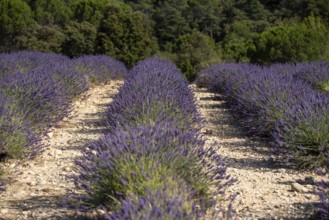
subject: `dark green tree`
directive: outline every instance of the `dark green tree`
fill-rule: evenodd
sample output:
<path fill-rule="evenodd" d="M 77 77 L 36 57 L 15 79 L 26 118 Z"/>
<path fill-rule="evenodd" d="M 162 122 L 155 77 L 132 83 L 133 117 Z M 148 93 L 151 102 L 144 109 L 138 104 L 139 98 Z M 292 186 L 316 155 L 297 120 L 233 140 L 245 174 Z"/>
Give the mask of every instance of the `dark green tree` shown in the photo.
<path fill-rule="evenodd" d="M 127 66 L 131 67 L 138 61 L 155 54 L 158 49 L 156 38 L 153 35 L 151 22 L 147 16 L 140 12 L 133 12 L 130 8 L 125 5 L 119 4 L 107 5 L 104 18 L 101 22 L 98 32 L 96 42 L 96 52 L 113 56 L 118 59 L 124 62 Z"/>
<path fill-rule="evenodd" d="M 249 60 L 249 50 L 253 49 L 254 47 L 253 40 L 256 35 L 257 34 L 251 30 L 252 26 L 253 28 L 255 22 L 250 21 L 246 20 L 248 21 L 238 21 L 232 24 L 228 33 L 225 37 L 223 43 L 224 54 L 225 60 L 236 62 L 248 62 Z"/>
<path fill-rule="evenodd" d="M 297 62 L 327 59 L 329 38 L 328 35 L 328 28 L 322 23 L 320 19 L 312 17 L 310 17 L 302 23 L 294 25 L 287 25 L 277 26 L 264 31 L 256 42 L 256 47 L 252 57 L 252 61 L 257 63 L 264 64 L 292 62 Z"/>
<path fill-rule="evenodd" d="M 19 0 L 1 0 L 0 3 L 0 51 L 7 51 L 15 49 L 14 44 L 14 38 L 23 31 L 35 23 L 33 19 L 31 10 L 29 6 L 23 1 Z"/>
<path fill-rule="evenodd" d="M 34 19 L 36 20 L 39 25 L 55 25 L 53 24 L 61 25 L 65 24 L 67 22 L 71 19 L 71 15 L 72 13 L 66 1 L 60 0 L 24 0 L 30 7 L 33 12 Z"/>
<path fill-rule="evenodd" d="M 152 17 L 155 23 L 155 31 L 161 50 L 172 51 L 173 42 L 182 35 L 189 33 L 191 30 L 188 22 L 184 16 L 188 7 L 187 0 L 169 0 L 165 1 L 157 1 L 157 5 L 156 3 L 154 13 Z"/>
<path fill-rule="evenodd" d="M 140 11 L 149 16 L 149 17 L 153 17 L 152 16 L 154 12 L 154 8 L 157 1 L 155 0 L 124 0 L 124 2 L 131 6 L 134 11 Z"/>
<path fill-rule="evenodd" d="M 36 25 L 30 28 L 29 28 L 24 31 L 19 35 L 15 37 L 15 48 L 25 50 L 30 50 L 46 52 L 50 52 L 61 53 L 61 46 L 64 42 L 65 36 L 62 29 L 58 25 L 47 26 Z"/>
<path fill-rule="evenodd" d="M 86 21 L 96 26 L 99 26 L 100 21 L 104 18 L 103 17 L 105 10 L 107 4 L 114 1 L 106 0 L 74 0 L 70 2 L 70 7 L 73 13 L 73 19 L 80 23 L 84 21 Z"/>
<path fill-rule="evenodd" d="M 236 21 L 230 25 L 226 28 L 227 33 L 224 38 L 222 44 L 223 45 L 224 57 L 225 60 L 237 62 L 249 62 L 249 53 L 254 50 L 254 40 L 258 37 L 260 32 L 262 32 L 270 27 L 270 23 L 265 20 L 251 20 L 248 19 L 240 21 Z"/>
<path fill-rule="evenodd" d="M 194 30 L 191 34 L 182 35 L 181 37 L 176 40 L 173 52 L 177 55 L 175 59 L 176 65 L 180 68 L 184 75 L 188 80 L 193 81 L 196 76 L 197 71 L 198 71 L 202 68 L 206 67 L 211 64 L 219 62 L 220 58 L 215 48 L 215 44 L 213 40 L 208 36 L 198 31 Z"/>
<path fill-rule="evenodd" d="M 329 4 L 328 0 L 304 0 L 304 8 L 305 14 L 303 14 L 307 16 L 312 15 L 322 18 L 322 20 L 326 22 L 328 26 L 329 22 Z"/>
<path fill-rule="evenodd" d="M 97 32 L 97 31 L 96 27 L 88 22 L 85 21 L 80 23 L 72 21 L 66 25 L 65 24 L 64 30 L 65 38 L 64 42 L 62 46 L 62 52 L 67 55 L 71 57 L 78 56 L 85 54 L 93 54 L 94 52 L 95 43 Z"/>
<path fill-rule="evenodd" d="M 219 40 L 222 33 L 222 24 L 224 20 L 223 11 L 224 9 L 223 4 L 223 0 L 188 0 L 188 8 L 185 16 L 187 21 L 192 29 L 196 29 L 205 34 L 206 34 L 212 38 L 217 41 Z"/>
<path fill-rule="evenodd" d="M 259 2 L 259 0 L 247 0 L 243 8 L 249 18 L 253 20 L 265 20 L 270 16 L 270 12 L 267 10 L 266 9 L 264 5 Z"/>

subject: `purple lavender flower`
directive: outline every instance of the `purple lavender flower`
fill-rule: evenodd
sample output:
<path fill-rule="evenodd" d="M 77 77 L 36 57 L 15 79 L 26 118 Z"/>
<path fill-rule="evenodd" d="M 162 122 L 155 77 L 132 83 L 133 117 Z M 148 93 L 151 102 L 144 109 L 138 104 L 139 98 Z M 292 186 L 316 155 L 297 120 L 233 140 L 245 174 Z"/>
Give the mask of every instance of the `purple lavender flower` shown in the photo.
<path fill-rule="evenodd" d="M 328 92 L 329 90 L 329 63 L 327 62 L 311 62 L 307 63 L 302 63 L 297 65 L 296 68 L 295 77 L 304 81 L 313 87 L 313 88 L 318 90 L 322 92 Z"/>
<path fill-rule="evenodd" d="M 322 63 L 317 64 L 283 65 L 276 64 L 270 67 L 261 67 L 248 64 L 219 64 L 211 67 L 200 72 L 200 77 L 196 81 L 207 86 L 213 91 L 222 93 L 226 99 L 228 107 L 233 114 L 239 118 L 242 124 L 250 134 L 255 134 L 269 138 L 274 150 L 285 158 L 294 165 L 305 168 L 310 168 L 318 166 L 324 166 L 327 162 L 324 156 L 329 150 L 329 128 L 328 124 L 329 101 L 328 97 L 313 89 L 315 82 L 323 80 L 329 75 L 326 69 L 328 64 Z"/>
<path fill-rule="evenodd" d="M 28 153 L 33 156 L 39 146 L 37 145 L 39 138 L 33 134 L 30 128 L 30 124 L 24 120 L 24 112 L 20 111 L 16 109 L 12 108 L 14 101 L 9 98 L 4 97 L 0 92 L 0 138 L 1 142 L 0 149 L 0 158 L 7 156 L 12 157 L 22 156 L 24 153 Z M 29 153 L 26 149 L 30 149 Z"/>
<path fill-rule="evenodd" d="M 143 197 L 133 198 L 121 201 L 121 205 L 120 209 L 116 210 L 115 212 L 106 214 L 106 219 L 110 220 L 131 219 L 143 219 L 147 220 L 156 219 L 162 220 L 169 219 L 184 219 L 189 220 L 195 219 L 205 214 L 201 210 L 197 211 L 192 209 L 196 207 L 191 204 L 189 206 L 185 205 L 192 202 L 187 200 L 189 195 L 191 191 L 185 186 L 181 184 L 180 190 L 176 195 L 172 195 L 168 196 L 168 192 L 159 190 L 155 193 L 149 193 Z"/>
<path fill-rule="evenodd" d="M 149 218 L 165 216 L 180 217 L 196 216 L 192 210 L 190 202 L 207 201 L 205 208 L 209 206 L 209 186 L 217 187 L 219 194 L 224 193 L 227 186 L 233 183 L 232 177 L 226 175 L 226 168 L 221 157 L 215 151 L 212 147 L 205 149 L 204 142 L 200 134 L 201 127 L 203 122 L 196 108 L 192 92 L 188 87 L 188 83 L 172 63 L 154 58 L 150 58 L 138 63 L 129 73 L 129 77 L 110 105 L 105 119 L 109 128 L 110 132 L 91 144 L 77 161 L 79 176 L 74 178 L 77 188 L 85 191 L 86 195 L 76 196 L 79 202 L 79 208 L 87 208 L 99 206 L 116 211 L 107 217 L 111 219 Z M 180 195 L 181 185 L 185 185 L 190 189 L 188 193 L 183 190 Z M 153 205 L 151 209 L 141 209 L 146 205 Z M 154 200 L 156 194 L 161 197 L 159 201 Z M 203 172 L 207 166 L 207 173 Z M 190 199 L 185 198 L 192 195 Z"/>
<path fill-rule="evenodd" d="M 27 51 L 19 51 L 21 52 L 3 53 L 0 54 L 0 75 L 9 75 L 17 73 L 26 73 L 32 70 L 36 70 L 40 67 L 46 66 L 52 63 L 56 63 L 58 64 L 65 63 L 69 62 L 69 58 L 63 55 L 56 54 L 52 53 L 47 53 Z"/>
<path fill-rule="evenodd" d="M 0 139 L 2 143 L 1 150 L 6 156 L 16 156 L 24 154 L 28 152 L 34 154 L 39 150 L 39 135 L 47 131 L 47 129 L 67 114 L 70 109 L 71 101 L 77 96 L 85 92 L 88 88 L 87 78 L 79 72 L 73 71 L 72 65 L 69 58 L 61 55 L 22 51 L 15 53 L 4 53 L 0 54 L 0 95 L 1 99 L 0 107 L 1 111 L 0 116 Z"/>
<path fill-rule="evenodd" d="M 109 82 L 111 80 L 120 79 L 124 79 L 127 75 L 127 71 L 128 73 L 126 66 L 122 62 L 118 61 L 113 58 L 109 56 L 101 55 L 86 55 L 73 59 L 72 61 L 74 65 L 74 69 L 86 75 L 92 83 L 97 84 Z"/>
<path fill-rule="evenodd" d="M 151 122 L 155 123 L 158 121 L 165 120 L 165 118 L 181 118 L 182 122 L 179 124 L 184 125 L 185 123 L 194 124 L 200 124 L 201 119 L 195 107 L 193 94 L 188 87 L 188 83 L 173 64 L 169 62 L 153 58 L 151 58 L 137 64 L 129 73 L 130 77 L 126 80 L 119 93 L 109 107 L 107 114 L 106 120 L 110 128 L 114 130 L 119 126 L 123 126 L 129 124 L 133 124 L 137 125 Z"/>
<path fill-rule="evenodd" d="M 67 57 L 62 55 L 24 51 L 12 53 L 0 53 L 0 158 L 5 157 L 34 156 L 41 150 L 40 138 L 42 134 L 46 133 L 48 129 L 68 114 L 71 109 L 71 104 L 74 99 L 87 91 L 90 83 L 105 83 L 111 80 L 124 78 L 127 74 L 127 70 L 123 63 L 119 62 L 108 56 L 86 56 L 71 60 Z M 3 183 L 0 183 L 0 190 L 3 189 Z"/>

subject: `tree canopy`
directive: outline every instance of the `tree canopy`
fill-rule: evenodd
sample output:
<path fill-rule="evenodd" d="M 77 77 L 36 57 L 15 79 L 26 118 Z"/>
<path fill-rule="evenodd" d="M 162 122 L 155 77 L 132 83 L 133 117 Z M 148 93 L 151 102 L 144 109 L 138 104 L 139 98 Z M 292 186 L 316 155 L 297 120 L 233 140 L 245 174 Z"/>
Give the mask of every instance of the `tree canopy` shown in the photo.
<path fill-rule="evenodd" d="M 311 60 L 319 60 L 328 59 L 328 40 L 329 42 L 328 29 L 320 20 L 312 16 L 305 19 L 303 23 L 292 25 L 282 25 L 273 27 L 261 33 L 260 37 L 257 39 L 255 52 L 252 56 L 252 61 L 263 64 L 294 62 L 299 62 Z"/>
<path fill-rule="evenodd" d="M 327 0 L 214 0 L 81 0 L 1 0 L 0 5 L 0 52 L 22 49 L 48 51 L 65 54 L 71 57 L 79 56 L 83 54 L 107 54 L 125 62 L 129 66 L 146 57 L 155 55 L 171 59 L 176 62 L 188 78 L 205 65 L 207 59 L 209 64 L 214 60 L 246 62 L 254 62 L 262 64 L 270 64 L 274 62 L 293 62 L 324 59 L 328 59 L 329 42 L 326 36 L 328 32 L 329 18 L 329 5 Z"/>
<path fill-rule="evenodd" d="M 105 11 L 104 17 L 100 24 L 98 31 L 96 42 L 96 52 L 113 56 L 125 62 L 127 66 L 131 67 L 138 61 L 155 54 L 158 49 L 156 38 L 153 36 L 151 22 L 146 15 L 140 12 L 134 12 L 129 8 L 124 8 L 117 5 L 109 5 Z"/>

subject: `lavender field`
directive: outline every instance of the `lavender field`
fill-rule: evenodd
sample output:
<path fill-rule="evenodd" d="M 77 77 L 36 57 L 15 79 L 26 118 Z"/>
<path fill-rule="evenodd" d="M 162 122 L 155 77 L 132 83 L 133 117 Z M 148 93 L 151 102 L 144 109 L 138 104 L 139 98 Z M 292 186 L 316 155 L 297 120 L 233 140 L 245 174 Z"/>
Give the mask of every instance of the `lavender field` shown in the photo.
<path fill-rule="evenodd" d="M 67 195 L 72 200 L 67 205 L 83 212 L 101 206 L 105 211 L 105 218 L 112 219 L 195 219 L 206 215 L 207 210 L 212 207 L 213 211 L 211 215 L 215 218 L 228 215 L 226 210 L 216 210 L 209 188 L 217 188 L 217 194 L 223 194 L 225 190 L 233 181 L 226 173 L 226 168 L 220 156 L 214 153 L 212 148 L 204 148 L 204 141 L 201 136 L 202 119 L 197 111 L 192 91 L 188 87 L 188 82 L 171 62 L 152 58 L 142 61 L 128 72 L 123 64 L 109 57 L 103 56 L 85 56 L 71 60 L 64 56 L 32 52 L 17 52 L 19 53 L 1 54 L 1 140 L 2 144 L 1 153 L 3 159 L 38 156 L 44 147 L 40 142 L 41 136 L 47 133 L 49 129 L 67 115 L 74 99 L 84 94 L 90 87 L 118 79 L 126 79 L 124 84 L 109 106 L 102 122 L 107 128 L 103 137 L 87 146 L 82 151 L 83 156 L 76 159 L 76 170 L 79 174 L 73 178 L 77 189 L 86 193 Z M 203 168 L 207 166 L 207 173 Z"/>
<path fill-rule="evenodd" d="M 249 135 L 265 138 L 272 148 L 275 155 L 286 165 L 298 169 L 325 169 L 328 175 L 329 159 L 329 91 L 328 87 L 329 79 L 329 63 L 323 62 L 311 62 L 313 63 L 285 64 L 276 64 L 268 67 L 264 67 L 248 64 L 218 64 L 201 71 L 196 81 L 197 86 L 209 88 L 212 91 L 223 94 L 225 100 L 230 111 Z M 319 192 L 323 205 L 322 211 L 324 219 L 328 218 L 328 207 L 329 201 L 328 182 L 319 183 Z"/>
<path fill-rule="evenodd" d="M 15 53 L 0 53 L 0 159 L 8 158 L 31 157 L 35 156 L 43 148 L 40 144 L 40 137 L 46 133 L 49 128 L 65 117 L 70 110 L 72 101 L 86 92 L 93 85 L 105 83 L 111 79 L 124 78 L 127 71 L 125 65 L 109 57 L 103 56 L 85 56 L 71 60 L 67 57 L 62 55 L 23 51 Z"/>
<path fill-rule="evenodd" d="M 216 150 L 216 146 L 206 146 L 203 131 L 206 122 L 200 115 L 192 89 L 177 67 L 169 61 L 153 58 L 149 58 L 139 62 L 129 70 L 120 62 L 108 56 L 101 55 L 80 57 L 72 59 L 61 55 L 22 51 L 22 52 L 0 54 L 0 159 L 5 161 L 15 158 L 36 158 L 43 150 L 41 139 L 51 128 L 68 115 L 72 108 L 72 102 L 97 85 L 104 85 L 115 80 L 125 80 L 123 84 L 107 108 L 100 123 L 105 127 L 101 137 L 84 145 L 81 149 L 81 155 L 75 159 L 75 175 L 68 176 L 79 193 L 70 192 L 67 196 L 68 202 L 60 205 L 72 208 L 80 213 L 77 219 L 88 218 L 82 215 L 96 209 L 102 209 L 102 215 L 94 216 L 90 219 L 235 219 L 234 212 L 230 204 L 212 199 L 231 195 L 227 190 L 236 180 L 228 174 L 225 160 Z M 280 64 L 264 67 L 248 64 L 217 64 L 201 71 L 195 82 L 198 86 L 223 95 L 230 112 L 249 135 L 264 138 L 279 161 L 287 167 L 304 170 L 317 169 L 325 175 L 329 175 L 329 63 L 317 62 L 316 63 Z M 323 219 L 329 218 L 329 182 L 322 182 L 318 184 L 319 203 L 318 208 Z M 0 189 L 6 191 L 6 180 L 0 182 Z"/>

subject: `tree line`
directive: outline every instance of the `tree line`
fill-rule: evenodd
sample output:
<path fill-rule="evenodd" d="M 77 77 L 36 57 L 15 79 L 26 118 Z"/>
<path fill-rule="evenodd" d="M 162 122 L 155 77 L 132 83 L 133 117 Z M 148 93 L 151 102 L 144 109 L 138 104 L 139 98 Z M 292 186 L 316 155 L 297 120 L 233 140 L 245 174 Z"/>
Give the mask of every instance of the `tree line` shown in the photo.
<path fill-rule="evenodd" d="M 63 0 L 0 0 L 0 52 L 6 52 L 18 50 L 33 50 L 60 53 L 73 57 L 85 54 L 104 54 L 112 56 L 122 61 L 129 67 L 133 66 L 136 62 L 150 56 L 155 56 L 171 59 L 179 66 L 187 78 L 193 79 L 199 69 L 220 61 L 233 62 L 249 62 L 268 65 L 272 63 L 297 62 L 313 60 L 327 60 L 329 56 L 329 4 L 326 0 L 210 0 Z"/>

